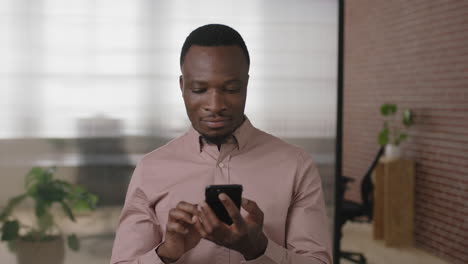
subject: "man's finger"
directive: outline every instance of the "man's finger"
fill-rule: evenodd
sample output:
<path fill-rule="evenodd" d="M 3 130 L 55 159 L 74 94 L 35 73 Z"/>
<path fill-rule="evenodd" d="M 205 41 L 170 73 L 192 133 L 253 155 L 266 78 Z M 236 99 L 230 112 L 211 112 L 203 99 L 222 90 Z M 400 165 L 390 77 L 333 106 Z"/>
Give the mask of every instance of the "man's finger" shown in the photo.
<path fill-rule="evenodd" d="M 184 235 L 186 235 L 189 231 L 188 227 L 185 226 L 181 223 L 175 221 L 171 221 L 170 223 L 169 221 L 166 227 L 166 228 L 168 232 L 176 233 Z"/>
<path fill-rule="evenodd" d="M 259 209 L 256 203 L 253 201 L 246 198 L 242 197 L 242 201 L 241 205 L 247 212 L 252 213 Z"/>
<path fill-rule="evenodd" d="M 183 222 L 189 224 L 193 224 L 193 219 L 192 221 L 193 216 L 190 214 L 186 212 L 179 209 L 174 208 L 169 211 L 169 219 L 175 220 L 181 222 Z"/>
<path fill-rule="evenodd" d="M 202 204 L 200 204 L 200 209 L 198 217 L 198 221 L 205 232 L 208 233 L 212 232 L 211 224 L 210 224 L 208 219 L 204 212 Z"/>
<path fill-rule="evenodd" d="M 205 221 L 206 221 L 210 228 L 211 229 L 213 230 L 218 228 L 222 223 L 217 217 L 216 215 L 208 204 L 204 201 L 201 206 L 204 218 L 202 219 Z"/>
<path fill-rule="evenodd" d="M 184 211 L 193 215 L 196 215 L 198 213 L 197 206 L 196 204 L 192 204 L 184 201 L 182 201 L 178 203 L 176 207 L 178 209 Z"/>
<path fill-rule="evenodd" d="M 238 226 L 243 224 L 244 222 L 239 210 L 235 204 L 230 198 L 229 196 L 224 193 L 220 193 L 218 197 L 223 204 L 232 220 L 234 224 Z"/>
<path fill-rule="evenodd" d="M 246 198 L 242 198 L 242 208 L 246 210 L 249 214 L 249 217 L 251 217 L 260 222 L 263 222 L 263 219 L 264 215 L 260 208 L 258 207 L 257 203 L 253 201 Z"/>
<path fill-rule="evenodd" d="M 194 216 L 193 219 L 195 223 L 194 226 L 195 228 L 201 236 L 202 237 L 206 237 L 207 235 L 207 233 L 205 229 L 202 224 L 200 216 Z"/>

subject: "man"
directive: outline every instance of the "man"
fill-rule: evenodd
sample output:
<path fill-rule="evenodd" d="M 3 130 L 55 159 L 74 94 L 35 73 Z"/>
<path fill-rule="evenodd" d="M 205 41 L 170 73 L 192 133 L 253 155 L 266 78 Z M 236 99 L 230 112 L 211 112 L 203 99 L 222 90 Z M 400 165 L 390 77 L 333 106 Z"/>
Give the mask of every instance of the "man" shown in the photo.
<path fill-rule="evenodd" d="M 197 28 L 187 38 L 182 48 L 180 62 L 182 74 L 179 81 L 188 116 L 193 125 L 187 133 L 145 156 L 138 164 L 130 183 L 114 245 L 111 263 L 138 263 L 145 264 L 168 263 L 188 263 L 193 264 L 224 263 L 331 263 L 329 236 L 319 173 L 310 156 L 305 152 L 253 127 L 244 114 L 246 99 L 250 60 L 247 48 L 241 36 L 229 26 L 211 24 Z M 223 193 L 219 197 L 233 221 L 232 225 L 223 224 L 204 201 L 205 186 L 213 184 L 243 184 L 243 194 L 241 210 Z"/>

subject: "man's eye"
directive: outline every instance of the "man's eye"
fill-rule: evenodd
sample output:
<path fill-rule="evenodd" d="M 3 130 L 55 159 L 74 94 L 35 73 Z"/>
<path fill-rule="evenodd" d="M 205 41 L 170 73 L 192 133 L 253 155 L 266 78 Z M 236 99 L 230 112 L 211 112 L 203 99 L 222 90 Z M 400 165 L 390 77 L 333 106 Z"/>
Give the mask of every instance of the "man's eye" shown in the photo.
<path fill-rule="evenodd" d="M 224 90 L 227 92 L 231 93 L 235 93 L 240 91 L 240 87 L 226 87 Z"/>
<path fill-rule="evenodd" d="M 194 93 L 202 93 L 206 91 L 206 89 L 202 88 L 193 88 L 192 91 Z"/>

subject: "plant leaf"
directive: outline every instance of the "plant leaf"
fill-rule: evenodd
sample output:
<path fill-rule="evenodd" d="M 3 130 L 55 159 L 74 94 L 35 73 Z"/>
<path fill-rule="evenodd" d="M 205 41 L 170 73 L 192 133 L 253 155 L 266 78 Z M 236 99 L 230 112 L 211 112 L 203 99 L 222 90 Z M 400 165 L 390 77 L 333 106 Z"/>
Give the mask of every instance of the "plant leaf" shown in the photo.
<path fill-rule="evenodd" d="M 61 205 L 63 210 L 67 215 L 70 219 L 71 220 L 74 222 L 76 222 L 76 220 L 73 213 L 71 209 L 65 202 L 61 202 Z"/>
<path fill-rule="evenodd" d="M 67 193 L 67 197 L 71 197 L 69 196 L 73 195 L 73 184 L 67 182 L 62 180 L 55 180 L 54 183 Z"/>
<path fill-rule="evenodd" d="M 389 143 L 389 130 L 387 128 L 383 128 L 385 129 L 382 129 L 378 136 L 378 141 L 379 145 L 384 146 Z"/>
<path fill-rule="evenodd" d="M 38 179 L 39 183 L 46 183 L 51 181 L 53 177 L 53 172 L 54 174 L 55 170 L 54 168 L 45 168 L 47 169 L 42 169 L 42 173 L 39 175 Z"/>
<path fill-rule="evenodd" d="M 37 194 L 37 196 L 41 197 L 44 201 L 48 203 L 57 202 L 63 201 L 66 196 L 66 192 L 63 189 L 61 185 L 53 181 L 46 184 L 42 184 L 38 185 Z"/>
<path fill-rule="evenodd" d="M 4 241 L 9 241 L 14 240 L 18 237 L 19 229 L 19 222 L 15 220 L 11 221 L 6 221 L 2 227 L 2 233 L 1 240 Z"/>
<path fill-rule="evenodd" d="M 90 210 L 92 210 L 96 209 L 96 205 L 98 201 L 98 197 L 92 193 L 86 192 L 84 195 L 83 200 L 86 201 L 87 205 Z"/>
<path fill-rule="evenodd" d="M 5 209 L 1 212 L 0 217 L 0 221 L 4 221 L 11 213 L 11 212 L 20 202 L 24 200 L 27 196 L 26 194 L 22 194 L 22 195 L 17 196 L 10 199 L 5 207 Z"/>
<path fill-rule="evenodd" d="M 36 217 L 40 218 L 41 217 L 45 214 L 47 209 L 47 205 L 45 201 L 39 198 L 36 198 L 35 209 L 35 213 Z"/>
<path fill-rule="evenodd" d="M 389 116 L 395 114 L 397 112 L 397 108 L 396 104 L 383 104 L 380 109 L 382 115 L 387 116 Z"/>
<path fill-rule="evenodd" d="M 399 139 L 400 143 L 401 142 L 407 139 L 408 137 L 408 135 L 404 133 L 401 133 Z"/>
<path fill-rule="evenodd" d="M 404 108 L 402 116 L 403 114 L 403 116 L 402 120 L 403 124 L 407 127 L 413 124 L 412 114 L 411 110 L 407 109 L 405 109 Z"/>
<path fill-rule="evenodd" d="M 34 167 L 28 172 L 28 173 L 25 177 L 25 187 L 28 191 L 29 193 L 30 189 L 33 189 L 37 185 L 46 185 L 50 183 L 53 179 L 53 175 L 56 171 L 55 167 L 46 168 Z"/>
<path fill-rule="evenodd" d="M 34 167 L 26 174 L 25 179 L 25 188 L 28 189 L 33 183 L 34 182 L 38 180 L 40 176 L 43 172 L 43 169 L 38 167 Z"/>
<path fill-rule="evenodd" d="M 78 237 L 77 238 L 76 234 L 72 234 L 67 237 L 67 240 L 69 248 L 75 251 L 78 251 L 80 247 L 80 243 Z"/>
<path fill-rule="evenodd" d="M 83 188 L 77 185 L 73 185 L 75 186 L 72 186 L 72 191 L 67 196 L 68 204 L 75 210 L 82 211 L 86 211 L 93 210 L 97 207 L 96 206 L 98 200 L 97 196 L 87 191 Z"/>
<path fill-rule="evenodd" d="M 395 141 L 395 145 L 397 145 L 397 146 L 407 138 L 408 138 L 408 135 L 404 133 L 401 133 Z"/>
<path fill-rule="evenodd" d="M 87 201 L 83 200 L 79 200 L 75 202 L 74 202 L 72 206 L 72 208 L 74 211 L 83 212 L 89 211 L 93 209 Z"/>

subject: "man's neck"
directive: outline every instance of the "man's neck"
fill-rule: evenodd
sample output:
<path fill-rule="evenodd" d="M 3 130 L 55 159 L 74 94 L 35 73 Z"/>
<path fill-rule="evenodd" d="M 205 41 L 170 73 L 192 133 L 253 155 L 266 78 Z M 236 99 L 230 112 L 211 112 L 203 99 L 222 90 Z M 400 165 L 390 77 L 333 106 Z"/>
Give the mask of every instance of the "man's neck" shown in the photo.
<path fill-rule="evenodd" d="M 230 134 L 226 135 L 213 137 L 209 137 L 200 133 L 202 138 L 205 143 L 209 144 L 216 145 L 218 149 L 218 151 L 221 151 L 221 146 L 226 143 L 229 142 L 230 139 L 232 139 L 236 140 L 233 134 L 245 121 L 246 120 L 246 116 L 244 115 L 242 123 Z"/>
<path fill-rule="evenodd" d="M 221 145 L 227 142 L 232 136 L 233 135 L 228 135 L 217 137 L 209 137 L 202 135 L 202 137 L 207 144 L 212 144 L 217 146 L 219 151 L 220 151 L 221 147 Z"/>

